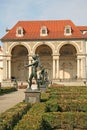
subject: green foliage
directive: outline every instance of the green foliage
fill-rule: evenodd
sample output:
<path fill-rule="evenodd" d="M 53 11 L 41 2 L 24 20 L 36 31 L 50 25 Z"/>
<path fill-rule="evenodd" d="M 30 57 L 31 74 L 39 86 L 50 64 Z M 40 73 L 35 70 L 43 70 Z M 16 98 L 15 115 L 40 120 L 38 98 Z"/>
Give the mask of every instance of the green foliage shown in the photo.
<path fill-rule="evenodd" d="M 49 99 L 46 103 L 47 112 L 53 112 L 62 111 L 58 104 L 58 100 L 56 98 L 54 99 L 55 98 L 51 99 L 53 98 Z"/>
<path fill-rule="evenodd" d="M 2 87 L 0 93 L 0 95 L 6 94 L 12 92 L 17 91 L 17 88 L 13 87 Z"/>
<path fill-rule="evenodd" d="M 12 129 L 21 118 L 22 118 L 23 114 L 25 114 L 27 111 L 27 109 L 28 111 L 31 106 L 30 104 L 23 103 L 19 103 L 19 104 L 12 108 L 8 110 L 0 115 L 0 130 L 12 130 Z"/>
<path fill-rule="evenodd" d="M 57 112 L 53 112 L 51 113 L 45 113 L 42 118 L 42 122 L 43 130 L 51 130 L 60 129 L 58 128 L 62 129 L 66 129 L 67 127 L 67 130 L 73 130 L 75 128 L 80 128 L 81 129 L 82 128 L 87 129 L 87 113 L 81 112 L 82 113 L 76 112 L 61 112 L 63 113 Z"/>
<path fill-rule="evenodd" d="M 39 103 L 33 104 L 31 108 L 26 112 L 23 111 L 25 111 L 26 108 L 24 108 L 22 112 L 23 112 L 25 112 L 22 114 L 19 112 L 17 112 L 21 114 L 14 114 L 12 115 L 14 116 L 10 116 L 11 110 L 7 115 L 9 116 L 3 115 L 3 121 L 1 121 L 1 126 L 5 126 L 4 129 L 0 129 L 1 130 L 12 130 L 10 129 L 17 130 L 53 130 L 62 129 L 73 130 L 74 128 L 78 129 L 77 128 L 86 130 L 87 128 L 87 88 L 83 86 L 76 87 L 70 86 L 72 87 L 64 86 L 55 86 L 53 87 L 49 87 L 46 93 L 41 93 L 41 102 Z M 20 111 L 20 106 L 19 108 L 18 106 L 17 110 Z M 16 110 L 12 109 L 12 112 Z M 24 116 L 23 115 L 24 113 L 27 113 Z M 21 116 L 17 116 L 17 115 L 21 115 Z M 13 129 L 14 124 L 15 126 Z M 16 123 L 17 125 L 15 125 Z M 22 120 L 21 118 L 22 117 Z"/>
<path fill-rule="evenodd" d="M 49 90 L 49 100 L 52 99 L 52 100 L 54 99 L 58 100 L 56 101 L 58 104 L 58 106 L 62 112 L 65 111 L 65 112 L 70 111 L 87 112 L 87 88 L 83 86 L 77 86 L 79 87 L 75 86 L 77 87 L 73 86 L 75 87 L 71 86 L 73 87 L 68 86 L 64 87 L 66 86 L 60 86 L 62 87 L 55 86 L 57 87 L 50 87 Z M 51 101 L 50 104 L 52 104 Z"/>
<path fill-rule="evenodd" d="M 28 130 L 40 130 L 41 128 L 41 124 L 42 116 L 45 112 L 46 111 L 46 107 L 45 103 L 37 103 L 32 106 L 32 107 L 22 119 L 22 120 L 19 121 L 19 122 L 14 129 L 15 130 L 25 130 L 23 129 Z"/>
<path fill-rule="evenodd" d="M 45 92 L 47 93 L 42 93 L 41 96 L 41 102 L 46 102 L 47 101 L 49 97 L 49 93 Z"/>

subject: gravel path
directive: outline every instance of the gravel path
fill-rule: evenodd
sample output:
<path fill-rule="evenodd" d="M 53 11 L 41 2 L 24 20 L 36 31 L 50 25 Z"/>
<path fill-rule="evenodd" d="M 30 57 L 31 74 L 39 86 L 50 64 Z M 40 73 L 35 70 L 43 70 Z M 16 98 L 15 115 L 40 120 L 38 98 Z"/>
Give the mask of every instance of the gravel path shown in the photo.
<path fill-rule="evenodd" d="M 22 102 L 25 98 L 25 92 L 24 94 L 25 89 L 18 89 L 18 91 L 13 92 L 9 94 L 6 94 L 2 96 L 0 96 L 0 113 L 4 112 L 5 111 L 14 106 L 20 102 Z"/>

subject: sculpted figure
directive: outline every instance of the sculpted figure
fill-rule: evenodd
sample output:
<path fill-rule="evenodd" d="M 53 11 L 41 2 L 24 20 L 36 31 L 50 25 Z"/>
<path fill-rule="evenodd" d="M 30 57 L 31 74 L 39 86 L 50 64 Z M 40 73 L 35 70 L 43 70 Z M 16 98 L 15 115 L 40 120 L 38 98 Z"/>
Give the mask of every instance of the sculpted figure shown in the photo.
<path fill-rule="evenodd" d="M 46 84 L 47 81 L 48 83 L 48 74 L 44 67 L 41 65 L 40 68 L 41 70 L 39 74 L 39 81 L 40 85 L 42 85 Z"/>
<path fill-rule="evenodd" d="M 31 72 L 29 79 L 29 87 L 31 90 L 32 81 L 33 77 L 35 79 L 39 90 L 39 85 L 37 77 L 37 69 L 39 65 L 39 58 L 38 60 L 39 56 L 39 55 L 36 54 L 32 56 L 33 60 L 33 63 L 29 64 L 30 65 L 25 65 L 25 67 L 30 67 L 31 66 L 32 67 Z"/>
<path fill-rule="evenodd" d="M 41 80 L 42 85 L 44 83 L 44 79 L 45 69 L 41 64 L 40 69 L 41 67 L 41 71 L 39 75 L 39 80 Z"/>

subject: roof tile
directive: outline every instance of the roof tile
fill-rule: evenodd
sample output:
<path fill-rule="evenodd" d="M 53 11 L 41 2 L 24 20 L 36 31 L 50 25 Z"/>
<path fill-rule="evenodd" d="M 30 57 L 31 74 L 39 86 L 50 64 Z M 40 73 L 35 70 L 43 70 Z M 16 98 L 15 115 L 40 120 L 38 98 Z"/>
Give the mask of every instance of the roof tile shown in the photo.
<path fill-rule="evenodd" d="M 83 27 L 82 26 L 78 26 L 74 25 L 74 23 L 70 20 L 50 20 L 44 21 L 45 20 L 41 21 L 21 21 L 17 22 L 17 23 L 4 37 L 3 36 L 1 40 L 3 41 L 6 40 L 35 40 L 39 39 L 37 40 L 41 39 L 39 40 L 44 39 L 64 39 L 65 37 L 65 39 L 69 38 L 67 39 L 72 38 L 83 38 L 83 34 L 79 31 L 83 29 L 87 29 L 87 26 Z M 72 34 L 73 35 L 67 36 L 64 35 L 64 30 L 65 26 L 68 26 L 66 25 L 70 25 L 73 31 Z M 20 37 L 17 37 L 16 34 L 16 30 L 18 26 L 19 28 L 19 26 L 23 27 L 24 31 L 25 31 L 24 36 Z M 47 36 L 40 36 L 40 29 L 42 26 L 46 26 L 48 30 L 48 32 L 49 32 Z"/>

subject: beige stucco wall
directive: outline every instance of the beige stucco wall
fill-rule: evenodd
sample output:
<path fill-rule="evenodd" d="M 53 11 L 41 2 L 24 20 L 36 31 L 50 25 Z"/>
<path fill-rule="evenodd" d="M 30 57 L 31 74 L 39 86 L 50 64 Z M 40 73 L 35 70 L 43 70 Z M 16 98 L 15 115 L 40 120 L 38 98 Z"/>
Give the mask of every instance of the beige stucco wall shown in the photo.
<path fill-rule="evenodd" d="M 2 82 L 3 76 L 3 53 L 4 52 L 0 51 L 0 82 Z"/>
<path fill-rule="evenodd" d="M 70 79 L 68 78 L 75 78 L 76 75 L 79 79 L 83 79 L 87 78 L 86 70 L 87 68 L 87 60 L 86 56 L 87 50 L 87 42 L 80 40 L 66 40 L 64 41 L 35 41 L 15 42 L 4 42 L 3 45 L 4 55 L 5 55 L 4 59 L 3 68 L 4 68 L 3 79 L 10 79 L 11 77 L 12 72 L 10 71 L 12 70 L 11 65 L 11 57 L 12 57 L 11 53 L 13 48 L 18 45 L 21 46 L 21 45 L 25 47 L 27 49 L 28 53 L 28 62 L 30 63 L 32 59 L 31 58 L 32 55 L 36 53 L 37 48 L 43 45 L 45 45 L 49 47 L 51 49 L 52 53 L 50 57 L 40 57 L 42 58 L 42 62 L 43 64 L 49 72 L 49 76 L 50 80 L 58 80 L 58 81 L 63 78 L 65 74 L 65 78 Z M 73 59 L 72 61 L 72 56 L 70 60 L 69 57 L 65 58 L 60 62 L 60 50 L 65 44 L 72 45 L 76 50 L 76 59 Z M 64 69 L 62 69 L 64 61 L 65 59 L 66 63 L 65 61 L 67 68 L 66 66 L 66 70 L 64 73 Z M 70 72 L 72 76 L 70 77 Z M 29 72 L 30 74 L 30 70 L 29 68 Z M 68 61 L 69 59 L 69 63 Z"/>

